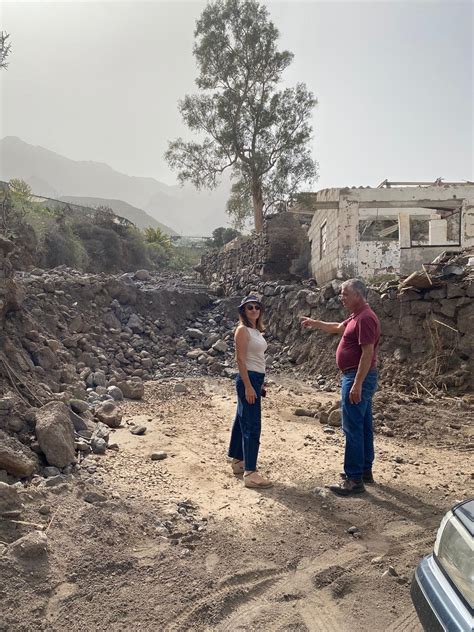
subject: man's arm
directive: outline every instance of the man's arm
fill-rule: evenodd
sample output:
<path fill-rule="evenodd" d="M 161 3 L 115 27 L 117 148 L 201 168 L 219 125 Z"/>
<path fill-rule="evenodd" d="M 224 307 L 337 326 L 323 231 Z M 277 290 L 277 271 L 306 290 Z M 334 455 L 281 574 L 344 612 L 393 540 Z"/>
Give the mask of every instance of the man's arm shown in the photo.
<path fill-rule="evenodd" d="M 357 404 L 361 401 L 362 384 L 371 366 L 374 350 L 374 344 L 367 344 L 365 345 L 361 345 L 362 352 L 354 382 L 349 394 L 350 403 Z"/>
<path fill-rule="evenodd" d="M 310 317 L 303 316 L 300 320 L 301 325 L 305 328 L 312 328 L 319 329 L 325 332 L 340 335 L 344 334 L 345 327 L 345 323 L 330 322 L 326 322 L 309 318 Z"/>

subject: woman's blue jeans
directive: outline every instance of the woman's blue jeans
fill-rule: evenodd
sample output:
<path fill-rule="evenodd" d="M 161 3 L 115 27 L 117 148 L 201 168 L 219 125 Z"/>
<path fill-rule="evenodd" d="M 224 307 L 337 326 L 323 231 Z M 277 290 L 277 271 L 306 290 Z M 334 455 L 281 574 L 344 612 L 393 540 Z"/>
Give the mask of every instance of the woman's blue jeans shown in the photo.
<path fill-rule="evenodd" d="M 236 388 L 238 400 L 236 414 L 232 429 L 230 442 L 228 456 L 245 462 L 245 471 L 255 471 L 257 467 L 257 461 L 260 442 L 261 426 L 261 389 L 264 382 L 265 374 L 251 371 L 248 372 L 250 381 L 256 393 L 257 397 L 254 404 L 250 404 L 246 401 L 245 394 L 245 386 L 239 374 L 236 379 Z"/>
<path fill-rule="evenodd" d="M 361 480 L 363 473 L 371 470 L 374 459 L 373 425 L 372 410 L 372 399 L 377 387 L 377 370 L 373 369 L 369 371 L 363 383 L 360 403 L 356 404 L 350 403 L 349 394 L 357 373 L 355 369 L 343 373 L 341 385 L 342 415 L 342 428 L 346 437 L 344 464 L 344 471 L 348 479 Z"/>

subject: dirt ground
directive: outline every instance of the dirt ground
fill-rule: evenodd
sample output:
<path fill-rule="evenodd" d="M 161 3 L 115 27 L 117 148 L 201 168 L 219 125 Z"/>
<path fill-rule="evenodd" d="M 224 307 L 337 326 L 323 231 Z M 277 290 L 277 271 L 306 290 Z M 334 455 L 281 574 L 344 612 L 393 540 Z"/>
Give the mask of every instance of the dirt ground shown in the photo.
<path fill-rule="evenodd" d="M 242 478 L 233 476 L 225 457 L 229 431 L 236 407 L 232 381 L 205 378 L 187 381 L 188 393 L 176 394 L 171 384 L 148 383 L 144 401 L 123 403 L 124 427 L 113 432 L 110 442 L 118 445 L 104 456 L 90 455 L 81 463 L 81 474 L 49 488 L 40 480 L 21 491 L 25 509 L 22 520 L 44 526 L 48 541 L 48 554 L 22 560 L 11 555 L 8 544 L 35 528 L 5 520 L 0 523 L 0 628 L 3 632 L 42 630 L 160 630 L 232 631 L 413 632 L 421 630 L 410 602 L 409 585 L 417 561 L 432 549 L 439 521 L 455 501 L 472 494 L 473 475 L 468 463 L 473 444 L 470 412 L 454 409 L 447 399 L 437 406 L 400 407 L 404 423 L 426 428 L 425 439 L 376 435 L 376 485 L 367 488 L 367 493 L 355 498 L 335 498 L 324 486 L 338 480 L 343 454 L 343 437 L 340 430 L 328 434 L 315 418 L 293 415 L 294 410 L 337 399 L 333 393 L 318 393 L 292 379 L 280 377 L 271 385 L 265 402 L 260 469 L 272 477 L 274 488 L 260 492 L 243 488 Z M 444 442 L 432 430 L 444 426 L 450 426 L 450 441 Z M 146 425 L 146 434 L 137 437 L 129 432 L 134 425 Z M 152 461 L 150 454 L 165 450 L 167 459 Z M 352 526 L 358 529 L 355 535 L 347 532 Z"/>

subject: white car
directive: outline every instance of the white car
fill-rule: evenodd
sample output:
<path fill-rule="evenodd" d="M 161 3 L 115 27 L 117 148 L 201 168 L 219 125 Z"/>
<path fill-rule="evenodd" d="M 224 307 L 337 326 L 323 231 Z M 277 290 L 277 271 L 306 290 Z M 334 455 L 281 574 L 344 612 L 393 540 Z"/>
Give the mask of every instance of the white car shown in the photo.
<path fill-rule="evenodd" d="M 411 597 L 421 623 L 426 632 L 474 632 L 474 498 L 455 505 L 444 517 L 438 531 L 433 553 L 422 560 L 416 569 L 411 588 Z"/>

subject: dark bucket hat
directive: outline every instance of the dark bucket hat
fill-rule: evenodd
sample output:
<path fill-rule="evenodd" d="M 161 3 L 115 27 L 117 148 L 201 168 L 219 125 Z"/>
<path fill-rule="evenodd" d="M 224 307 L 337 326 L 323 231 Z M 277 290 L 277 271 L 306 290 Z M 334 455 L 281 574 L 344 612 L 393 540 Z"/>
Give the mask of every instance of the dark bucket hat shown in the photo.
<path fill-rule="evenodd" d="M 259 297 L 255 295 L 248 295 L 247 297 L 243 298 L 240 304 L 239 305 L 239 309 L 240 309 L 247 303 L 253 302 L 258 304 L 261 305 L 261 301 Z"/>

